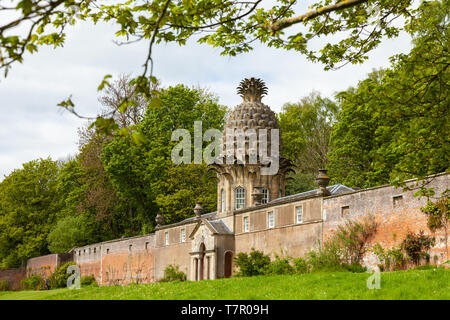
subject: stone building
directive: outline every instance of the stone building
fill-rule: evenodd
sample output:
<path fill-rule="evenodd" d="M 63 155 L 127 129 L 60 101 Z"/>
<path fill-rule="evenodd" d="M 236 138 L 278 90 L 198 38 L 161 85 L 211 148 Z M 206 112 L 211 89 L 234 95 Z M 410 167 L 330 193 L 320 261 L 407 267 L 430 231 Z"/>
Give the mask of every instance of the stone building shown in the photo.
<path fill-rule="evenodd" d="M 267 91 L 265 85 L 258 79 L 251 78 L 241 82 L 237 92 L 243 97 L 243 102 L 234 108 L 227 120 L 224 132 L 221 160 L 211 165 L 211 169 L 216 170 L 218 183 L 217 212 L 204 213 L 200 203 L 194 208 L 195 216 L 174 224 L 164 225 L 162 215 L 157 216 L 158 227 L 154 233 L 148 235 L 102 242 L 72 249 L 73 260 L 80 266 L 82 275 L 94 275 L 100 285 L 104 285 L 153 282 L 163 278 L 165 268 L 169 265 L 177 265 L 187 276 L 188 280 L 212 279 L 230 277 L 233 273 L 233 259 L 238 252 L 250 252 L 252 248 L 268 254 L 286 254 L 292 257 L 300 257 L 331 236 L 338 226 L 348 219 L 356 219 L 372 213 L 380 225 L 371 243 L 380 243 L 384 248 L 400 244 L 408 231 L 416 232 L 423 230 L 430 235 L 426 222 L 426 217 L 419 209 L 426 204 L 426 198 L 414 197 L 414 191 L 404 191 L 389 185 L 357 190 L 341 185 L 327 186 L 329 179 L 325 170 L 321 170 L 317 178 L 319 189 L 288 196 L 285 196 L 285 176 L 292 168 L 290 162 L 283 158 L 281 142 L 274 147 L 272 137 L 280 127 L 273 111 L 260 100 Z M 267 129 L 267 155 L 258 154 L 251 136 L 245 136 L 243 144 L 231 136 L 240 130 L 246 131 Z M 436 244 L 431 251 L 432 260 L 439 264 L 449 259 L 443 232 L 436 232 Z M 429 178 L 428 184 L 438 194 L 449 188 L 449 174 L 440 174 Z M 274 165 L 278 168 L 274 174 L 263 174 L 263 169 Z M 38 258 L 33 258 L 33 268 L 42 268 Z M 367 256 L 365 261 L 367 265 L 375 264 L 374 257 Z M 417 183 L 411 179 L 406 185 L 413 186 Z M 42 264 L 47 263 L 48 258 L 42 257 Z"/>

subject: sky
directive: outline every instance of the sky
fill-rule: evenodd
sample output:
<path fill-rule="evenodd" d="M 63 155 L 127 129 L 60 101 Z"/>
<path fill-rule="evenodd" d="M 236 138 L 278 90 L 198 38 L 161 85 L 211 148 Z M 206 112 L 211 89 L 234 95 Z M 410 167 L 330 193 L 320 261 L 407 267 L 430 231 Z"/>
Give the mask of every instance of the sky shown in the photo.
<path fill-rule="evenodd" d="M 0 77 L 0 181 L 15 169 L 21 168 L 23 163 L 36 159 L 51 157 L 54 161 L 78 153 L 78 140 L 77 129 L 86 122 L 56 106 L 59 102 L 71 95 L 77 111 L 82 115 L 95 116 L 100 110 L 97 88 L 106 73 L 116 77 L 123 73 L 138 75 L 142 72 L 142 65 L 146 56 L 147 43 L 139 43 L 119 47 L 112 41 L 116 27 L 110 24 L 101 24 L 94 27 L 85 22 L 74 26 L 68 32 L 64 48 L 41 48 L 38 53 L 31 55 L 27 54 L 23 63 L 14 65 L 7 78 Z M 313 91 L 318 91 L 324 96 L 332 97 L 334 93 L 355 85 L 374 69 L 389 66 L 388 58 L 394 54 L 410 50 L 410 39 L 406 34 L 392 40 L 386 40 L 369 55 L 369 59 L 363 64 L 346 66 L 336 71 L 324 71 L 323 65 L 309 62 L 306 58 L 295 52 L 269 48 L 259 45 L 251 52 L 235 57 L 220 56 L 220 50 L 191 41 L 182 47 L 175 44 L 159 45 L 154 48 L 154 73 L 164 87 L 181 83 L 190 86 L 200 86 L 218 95 L 220 103 L 232 108 L 242 101 L 236 93 L 236 88 L 241 80 L 248 77 L 256 77 L 264 80 L 268 88 L 268 94 L 262 101 L 278 113 L 285 102 L 296 102 Z"/>

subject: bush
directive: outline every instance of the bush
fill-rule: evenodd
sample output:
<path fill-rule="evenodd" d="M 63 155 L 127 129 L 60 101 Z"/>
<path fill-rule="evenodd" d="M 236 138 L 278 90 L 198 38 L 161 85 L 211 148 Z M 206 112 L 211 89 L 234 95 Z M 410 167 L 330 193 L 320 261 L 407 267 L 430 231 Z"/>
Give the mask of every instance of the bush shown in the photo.
<path fill-rule="evenodd" d="M 164 273 L 164 278 L 160 280 L 161 282 L 178 281 L 186 281 L 187 278 L 185 273 L 179 270 L 179 266 L 178 265 L 172 266 L 174 265 L 169 265 L 165 268 Z"/>
<path fill-rule="evenodd" d="M 237 274 L 239 276 L 253 276 L 260 275 L 264 274 L 266 269 L 270 264 L 270 257 L 262 252 L 252 249 L 250 254 L 240 252 L 235 258 L 235 263 L 239 270 Z"/>
<path fill-rule="evenodd" d="M 378 242 L 372 249 L 374 253 L 378 258 L 380 260 L 380 264 L 378 266 L 380 269 L 380 271 L 391 271 L 400 270 L 405 268 L 406 261 L 403 253 L 400 248 L 393 247 L 385 251 Z"/>
<path fill-rule="evenodd" d="M 9 289 L 9 282 L 6 280 L 0 280 L 0 291 L 8 291 Z"/>
<path fill-rule="evenodd" d="M 417 266 L 419 265 L 421 260 L 425 259 L 428 264 L 431 258 L 427 252 L 435 243 L 435 238 L 425 235 L 423 231 L 420 231 L 417 235 L 409 232 L 406 237 L 402 242 L 401 247 L 406 253 L 413 263 Z"/>
<path fill-rule="evenodd" d="M 264 274 L 269 275 L 280 275 L 291 274 L 295 273 L 295 269 L 290 263 L 290 259 L 288 258 L 281 258 L 280 256 L 276 255 L 275 254 L 275 259 L 268 264 L 264 269 Z"/>
<path fill-rule="evenodd" d="M 354 263 L 352 264 L 344 264 L 342 265 L 343 271 L 348 271 L 354 273 L 363 273 L 367 271 L 367 268 L 363 267 L 360 263 Z"/>
<path fill-rule="evenodd" d="M 440 266 L 442 267 L 438 267 L 435 265 L 423 265 L 421 266 L 415 267 L 414 270 L 427 270 L 440 269 L 444 269 L 444 267 Z"/>
<path fill-rule="evenodd" d="M 45 282 L 41 275 L 37 274 L 35 275 L 33 275 L 27 278 L 22 280 L 21 282 L 25 290 L 41 290 L 45 288 Z"/>
<path fill-rule="evenodd" d="M 299 274 L 307 273 L 308 271 L 309 270 L 307 261 L 303 258 L 297 258 L 293 260 L 293 263 L 295 268 L 295 272 Z"/>
<path fill-rule="evenodd" d="M 75 265 L 76 263 L 72 261 L 64 264 L 58 267 L 50 277 L 49 280 L 50 287 L 53 289 L 58 288 L 65 288 L 67 285 L 67 279 L 72 275 L 67 273 L 67 268 L 71 265 Z"/>
<path fill-rule="evenodd" d="M 80 284 L 83 286 L 93 285 L 97 285 L 97 283 L 94 276 L 92 275 L 88 275 L 90 276 L 82 276 L 81 279 Z"/>
<path fill-rule="evenodd" d="M 335 242 L 337 247 L 339 248 L 340 257 L 341 262 L 352 265 L 355 264 L 359 264 L 362 262 L 362 258 L 366 251 L 366 245 L 376 232 L 377 226 L 374 215 L 364 217 L 362 221 L 350 220 L 343 225 L 338 226 L 337 232 L 329 241 Z"/>

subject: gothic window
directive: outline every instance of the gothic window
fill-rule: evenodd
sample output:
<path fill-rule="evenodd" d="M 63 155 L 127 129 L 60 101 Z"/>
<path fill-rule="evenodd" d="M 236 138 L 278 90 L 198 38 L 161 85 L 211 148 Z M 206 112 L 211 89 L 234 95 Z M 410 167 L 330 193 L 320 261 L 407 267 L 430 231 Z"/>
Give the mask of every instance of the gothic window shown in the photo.
<path fill-rule="evenodd" d="M 265 204 L 269 202 L 270 201 L 269 198 L 269 190 L 267 188 L 263 188 L 262 191 L 263 195 L 262 200 L 262 204 Z"/>
<path fill-rule="evenodd" d="M 168 232 L 165 232 L 165 245 L 168 245 L 169 243 L 169 237 Z"/>
<path fill-rule="evenodd" d="M 226 198 L 226 194 L 224 189 L 221 189 L 221 212 L 227 211 L 226 210 L 226 201 L 225 203 Z"/>
<path fill-rule="evenodd" d="M 186 240 L 186 229 L 182 228 L 184 229 L 181 229 L 181 233 L 180 237 L 181 237 L 180 241 L 183 242 L 187 241 Z"/>
<path fill-rule="evenodd" d="M 240 209 L 245 207 L 245 189 L 241 187 L 239 187 L 235 189 L 235 193 L 236 191 L 235 198 L 236 209 Z"/>

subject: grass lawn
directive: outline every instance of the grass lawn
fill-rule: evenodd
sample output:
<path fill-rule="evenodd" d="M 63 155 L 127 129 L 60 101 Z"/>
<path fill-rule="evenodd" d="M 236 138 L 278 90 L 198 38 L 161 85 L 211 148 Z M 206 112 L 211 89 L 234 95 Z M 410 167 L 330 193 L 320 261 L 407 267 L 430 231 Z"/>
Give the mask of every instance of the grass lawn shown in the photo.
<path fill-rule="evenodd" d="M 369 290 L 365 284 L 370 275 L 366 273 L 346 273 L 342 272 L 330 273 L 315 273 L 299 275 L 261 276 L 256 277 L 209 280 L 198 282 L 180 282 L 101 287 L 87 286 L 77 290 L 59 289 L 47 291 L 0 292 L 0 300 L 7 299 L 30 299 L 34 300 L 47 299 L 69 300 L 73 299 L 92 300 L 115 299 L 119 300 L 132 299 L 149 299 L 153 300 L 162 299 L 232 299 L 268 299 L 272 300 L 283 299 L 289 300 L 298 299 L 441 299 L 450 300 L 450 270 L 440 269 L 432 270 L 413 270 L 381 273 L 380 289 Z"/>

